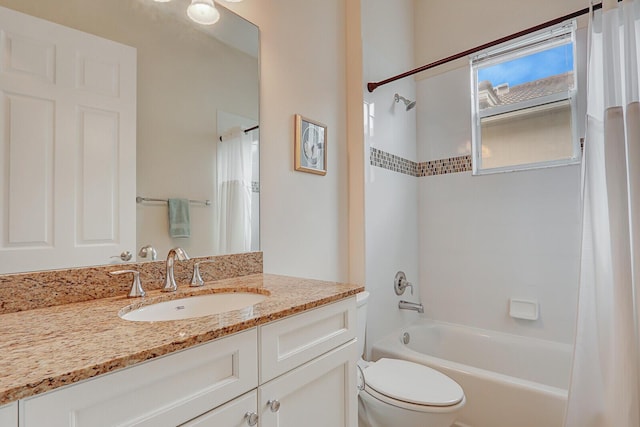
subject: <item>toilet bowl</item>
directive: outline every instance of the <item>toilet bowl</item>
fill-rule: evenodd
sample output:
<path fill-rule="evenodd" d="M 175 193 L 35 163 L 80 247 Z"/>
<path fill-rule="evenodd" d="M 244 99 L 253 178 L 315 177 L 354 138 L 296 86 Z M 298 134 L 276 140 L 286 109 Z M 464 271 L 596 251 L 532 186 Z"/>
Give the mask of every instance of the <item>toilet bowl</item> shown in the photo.
<path fill-rule="evenodd" d="M 450 427 L 456 419 L 458 412 L 465 404 L 465 398 L 463 390 L 455 381 L 438 371 L 423 365 L 403 360 L 383 358 L 375 362 L 366 362 L 361 359 L 358 364 L 359 407 L 358 411 L 359 427 Z M 360 355 L 364 350 L 364 337 L 366 321 L 366 304 L 370 293 L 365 291 L 357 295 L 358 336 Z"/>

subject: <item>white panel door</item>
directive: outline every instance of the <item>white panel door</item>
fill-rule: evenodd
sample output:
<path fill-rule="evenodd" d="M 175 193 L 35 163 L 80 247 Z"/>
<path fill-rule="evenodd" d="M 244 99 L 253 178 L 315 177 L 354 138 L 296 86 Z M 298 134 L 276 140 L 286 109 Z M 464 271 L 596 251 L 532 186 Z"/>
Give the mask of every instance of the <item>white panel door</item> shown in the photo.
<path fill-rule="evenodd" d="M 357 346 L 354 339 L 348 343 L 293 370 L 259 387 L 258 408 L 261 427 L 296 427 L 300 426 L 311 427 L 357 427 L 357 401 L 356 374 Z"/>
<path fill-rule="evenodd" d="M 0 7 L 0 273 L 110 263 L 110 257 L 125 251 L 135 252 L 136 50 L 130 47 Z"/>

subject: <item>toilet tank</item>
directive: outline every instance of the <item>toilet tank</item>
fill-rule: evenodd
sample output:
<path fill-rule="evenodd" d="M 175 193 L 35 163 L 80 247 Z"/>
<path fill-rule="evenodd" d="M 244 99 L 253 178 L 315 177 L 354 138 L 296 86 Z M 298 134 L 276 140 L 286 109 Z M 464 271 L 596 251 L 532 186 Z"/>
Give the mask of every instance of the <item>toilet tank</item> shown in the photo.
<path fill-rule="evenodd" d="M 366 322 L 367 303 L 370 294 L 367 290 L 357 294 L 357 340 L 359 355 L 362 356 L 364 352 L 365 344 Z"/>

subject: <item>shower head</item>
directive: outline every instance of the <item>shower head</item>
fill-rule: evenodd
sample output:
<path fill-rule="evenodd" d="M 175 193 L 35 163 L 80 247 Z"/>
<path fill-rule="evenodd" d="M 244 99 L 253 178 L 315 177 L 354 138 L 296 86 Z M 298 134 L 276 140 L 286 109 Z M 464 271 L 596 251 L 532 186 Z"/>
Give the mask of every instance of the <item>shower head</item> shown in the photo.
<path fill-rule="evenodd" d="M 411 101 L 396 93 L 394 97 L 396 103 L 400 102 L 402 100 L 406 108 L 406 112 L 414 108 L 416 104 L 416 101 Z"/>

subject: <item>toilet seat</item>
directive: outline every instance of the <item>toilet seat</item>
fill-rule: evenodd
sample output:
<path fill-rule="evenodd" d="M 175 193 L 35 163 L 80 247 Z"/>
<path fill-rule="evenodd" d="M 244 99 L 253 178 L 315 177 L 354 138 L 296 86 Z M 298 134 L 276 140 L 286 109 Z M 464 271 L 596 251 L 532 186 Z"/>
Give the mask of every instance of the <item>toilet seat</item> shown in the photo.
<path fill-rule="evenodd" d="M 454 380 L 435 370 L 426 366 L 403 360 L 383 358 L 367 367 L 364 371 L 365 381 L 365 392 L 386 403 L 407 409 L 418 411 L 448 410 L 464 401 L 464 393 L 462 389 Z"/>

